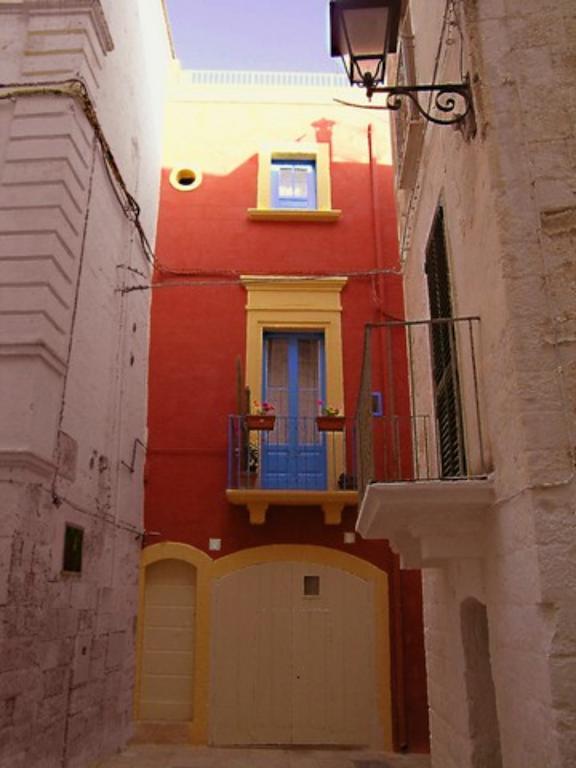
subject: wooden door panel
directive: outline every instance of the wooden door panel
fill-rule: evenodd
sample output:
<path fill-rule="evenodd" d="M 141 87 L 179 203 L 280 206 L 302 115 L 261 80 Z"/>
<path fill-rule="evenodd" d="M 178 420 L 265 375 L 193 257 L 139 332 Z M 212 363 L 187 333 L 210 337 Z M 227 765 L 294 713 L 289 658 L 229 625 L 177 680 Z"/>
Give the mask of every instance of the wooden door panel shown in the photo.
<path fill-rule="evenodd" d="M 294 655 L 297 668 L 297 678 L 294 691 L 294 743 L 309 744 L 360 745 L 370 743 L 371 731 L 370 725 L 375 705 L 374 663 L 373 586 L 356 577 L 333 568 L 294 563 Z M 318 576 L 319 594 L 315 596 L 304 595 L 304 577 L 308 576 Z"/>
<path fill-rule="evenodd" d="M 282 562 L 255 566 L 260 597 L 259 607 L 253 617 L 257 628 L 257 648 L 253 716 L 251 722 L 252 744 L 274 744 L 291 743 L 291 695 L 292 663 L 291 646 L 292 620 L 290 606 L 291 580 L 289 571 Z"/>
<path fill-rule="evenodd" d="M 215 586 L 212 722 L 213 744 L 299 744 L 368 745 L 371 740 L 376 705 L 374 660 L 373 585 L 338 569 L 313 564 L 284 562 L 255 565 L 224 577 Z M 318 577 L 319 594 L 306 594 L 305 577 Z"/>
<path fill-rule="evenodd" d="M 150 565 L 146 570 L 142 663 L 142 676 L 139 705 L 139 718 L 143 720 L 166 721 L 188 721 L 193 719 L 194 646 L 196 586 L 196 572 L 193 566 L 178 560 L 164 560 Z"/>
<path fill-rule="evenodd" d="M 212 709 L 213 719 L 212 738 L 214 744 L 260 744 L 289 743 L 291 735 L 291 702 L 286 693 L 290 688 L 289 654 L 285 649 L 290 637 L 290 612 L 280 603 L 290 591 L 290 584 L 280 564 L 273 564 L 263 572 L 263 566 L 254 566 L 222 578 L 215 587 L 213 682 Z"/>

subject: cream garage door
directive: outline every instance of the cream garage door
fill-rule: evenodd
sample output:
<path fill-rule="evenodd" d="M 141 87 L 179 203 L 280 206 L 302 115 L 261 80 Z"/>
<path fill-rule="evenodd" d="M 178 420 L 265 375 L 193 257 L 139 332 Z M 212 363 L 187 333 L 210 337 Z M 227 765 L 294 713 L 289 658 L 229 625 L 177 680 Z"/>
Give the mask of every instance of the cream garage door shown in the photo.
<path fill-rule="evenodd" d="M 284 744 L 368 745 L 377 741 L 374 623 L 374 589 L 371 583 L 336 568 L 300 562 L 259 563 L 223 577 L 215 584 L 211 719 L 211 739 L 215 745 Z"/>
<path fill-rule="evenodd" d="M 146 569 L 143 647 L 138 719 L 149 721 L 190 721 L 193 717 L 194 629 L 195 618 L 196 572 L 194 567 L 183 561 L 168 559 L 151 564 Z"/>

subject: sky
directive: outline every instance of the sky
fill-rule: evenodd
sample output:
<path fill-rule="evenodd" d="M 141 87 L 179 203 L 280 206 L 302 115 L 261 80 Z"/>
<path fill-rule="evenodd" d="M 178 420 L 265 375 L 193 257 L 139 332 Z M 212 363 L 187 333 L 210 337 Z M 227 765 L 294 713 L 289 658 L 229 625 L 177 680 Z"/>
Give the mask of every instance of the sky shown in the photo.
<path fill-rule="evenodd" d="M 211 69 L 328 72 L 343 73 L 341 62 L 329 56 L 328 0 L 167 0 L 167 4 L 177 57 L 184 69 Z"/>

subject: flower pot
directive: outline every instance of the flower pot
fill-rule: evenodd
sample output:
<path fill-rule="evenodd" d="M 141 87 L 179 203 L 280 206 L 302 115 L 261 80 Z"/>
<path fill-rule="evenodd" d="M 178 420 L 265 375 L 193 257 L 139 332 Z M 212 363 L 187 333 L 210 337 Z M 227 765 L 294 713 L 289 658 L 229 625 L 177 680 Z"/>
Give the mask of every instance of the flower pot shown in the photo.
<path fill-rule="evenodd" d="M 340 432 L 344 430 L 345 422 L 345 417 L 336 415 L 334 416 L 320 416 L 316 417 L 316 423 L 319 431 Z"/>
<path fill-rule="evenodd" d="M 251 430 L 270 431 L 274 429 L 275 421 L 275 415 L 266 415 L 250 414 L 245 416 L 245 422 L 248 429 Z"/>

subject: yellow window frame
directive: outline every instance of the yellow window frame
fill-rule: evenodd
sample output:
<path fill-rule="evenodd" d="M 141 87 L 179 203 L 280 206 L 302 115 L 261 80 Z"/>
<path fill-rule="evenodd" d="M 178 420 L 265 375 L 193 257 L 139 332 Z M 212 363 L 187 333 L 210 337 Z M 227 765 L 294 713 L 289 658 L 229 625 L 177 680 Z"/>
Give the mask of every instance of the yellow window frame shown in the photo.
<path fill-rule="evenodd" d="M 332 209 L 331 196 L 330 157 L 330 148 L 328 144 L 298 143 L 292 142 L 286 144 L 270 146 L 259 152 L 257 207 L 248 209 L 248 218 L 255 220 L 296 221 L 333 222 L 339 220 L 342 210 Z M 288 209 L 272 207 L 271 181 L 273 160 L 309 160 L 315 162 L 317 191 L 317 209 Z"/>
<path fill-rule="evenodd" d="M 282 276 L 241 276 L 241 282 L 247 291 L 246 364 L 246 384 L 250 390 L 252 400 L 262 400 L 262 380 L 264 345 L 264 335 L 266 331 L 307 331 L 324 333 L 324 344 L 326 385 L 326 404 L 344 411 L 344 396 L 341 315 L 342 314 L 341 293 L 347 282 L 346 277 L 334 277 L 310 279 Z M 344 469 L 344 446 L 341 436 L 334 436 L 329 449 L 329 489 L 338 489 L 337 477 Z"/>

